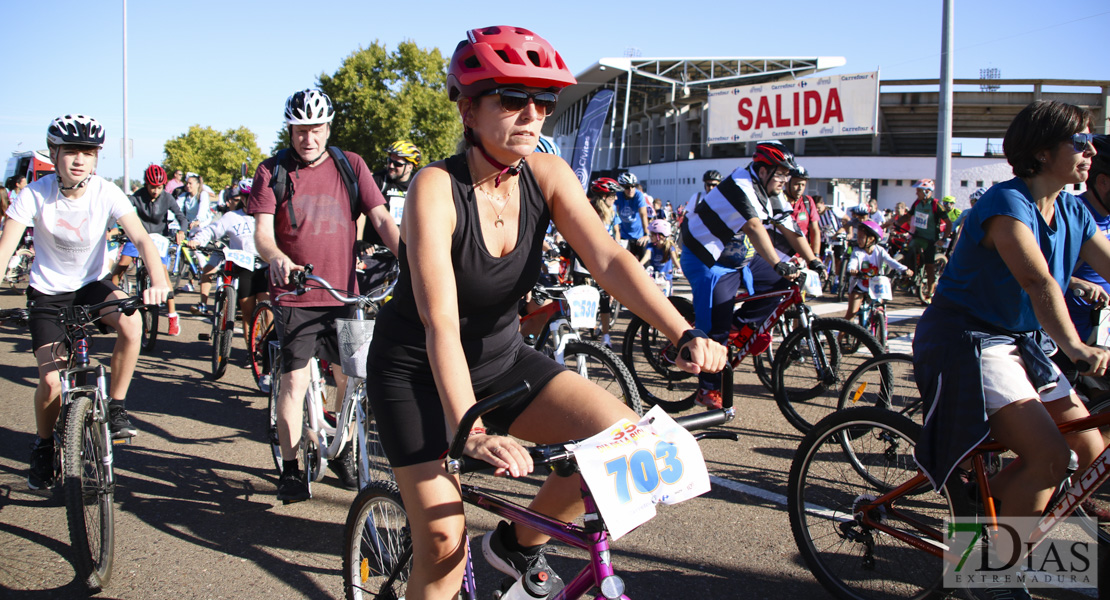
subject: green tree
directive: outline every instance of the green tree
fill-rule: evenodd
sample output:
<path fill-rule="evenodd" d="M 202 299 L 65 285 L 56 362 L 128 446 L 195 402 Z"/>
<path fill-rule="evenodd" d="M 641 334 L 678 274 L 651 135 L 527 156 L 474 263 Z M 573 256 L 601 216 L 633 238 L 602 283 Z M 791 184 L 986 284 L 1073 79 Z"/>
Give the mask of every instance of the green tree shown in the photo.
<path fill-rule="evenodd" d="M 194 125 L 185 133 L 166 142 L 164 146 L 165 164 L 168 171 L 179 170 L 198 173 L 211 188 L 217 190 L 238 180 L 243 163 L 247 164 L 248 176 L 253 176 L 254 169 L 264 157 L 258 146 L 255 134 L 245 127 L 220 132 L 212 128 Z"/>
<path fill-rule="evenodd" d="M 387 147 L 396 140 L 409 140 L 422 150 L 423 165 L 453 154 L 462 131 L 456 108 L 446 95 L 446 71 L 448 63 L 438 49 L 421 49 L 412 40 L 402 42 L 392 54 L 378 41 L 349 55 L 334 75 L 320 74 L 318 86 L 332 98 L 336 111 L 329 143 L 359 154 L 375 169 L 385 165 Z M 282 127 L 274 151 L 289 145 L 288 131 Z"/>

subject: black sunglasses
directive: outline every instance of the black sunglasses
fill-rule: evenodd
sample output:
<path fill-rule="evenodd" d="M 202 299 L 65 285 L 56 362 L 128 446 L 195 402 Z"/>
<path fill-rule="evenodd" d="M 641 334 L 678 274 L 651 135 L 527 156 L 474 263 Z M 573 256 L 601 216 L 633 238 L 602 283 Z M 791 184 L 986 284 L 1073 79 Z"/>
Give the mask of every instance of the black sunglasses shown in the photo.
<path fill-rule="evenodd" d="M 407 161 L 396 161 L 390 160 L 389 162 L 390 166 L 394 167 L 395 168 L 403 168 L 407 163 L 408 165 Z"/>
<path fill-rule="evenodd" d="M 552 114 L 555 108 L 558 97 L 557 93 L 547 91 L 530 93 L 514 88 L 496 88 L 480 94 L 484 96 L 499 95 L 502 108 L 509 112 L 518 112 L 527 107 L 529 100 L 533 103 L 548 116 Z"/>
<path fill-rule="evenodd" d="M 1089 133 L 1076 133 L 1071 138 L 1073 149 L 1076 153 L 1082 153 L 1086 151 L 1088 145 L 1093 144 L 1095 134 Z"/>

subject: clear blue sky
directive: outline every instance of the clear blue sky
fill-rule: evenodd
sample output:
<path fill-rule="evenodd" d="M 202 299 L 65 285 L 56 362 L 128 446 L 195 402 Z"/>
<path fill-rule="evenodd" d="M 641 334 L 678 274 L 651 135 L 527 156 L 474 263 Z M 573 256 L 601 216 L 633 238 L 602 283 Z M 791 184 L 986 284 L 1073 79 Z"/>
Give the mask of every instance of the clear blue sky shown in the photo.
<path fill-rule="evenodd" d="M 210 0 L 129 0 L 128 5 L 129 136 L 135 141 L 130 176 L 136 180 L 148 163 L 161 161 L 163 144 L 196 124 L 224 130 L 245 125 L 257 135 L 263 152 L 269 151 L 281 126 L 284 100 L 290 93 L 313 85 L 320 72 L 333 73 L 347 55 L 377 40 L 392 48 L 404 38 L 449 55 L 468 28 L 499 24 L 527 26 L 551 42 L 576 74 L 605 56 L 621 56 L 633 46 L 645 57 L 752 56 L 844 56 L 848 63 L 834 72 L 850 73 L 880 69 L 882 79 L 935 78 L 939 75 L 941 0 L 744 2 L 712 0 L 690 3 L 657 0 L 604 2 L 573 0 L 542 2 L 395 2 L 340 0 L 325 2 Z M 7 93 L 0 97 L 0 153 L 45 147 L 45 129 L 53 117 L 71 112 L 96 116 L 107 128 L 108 143 L 101 156 L 99 173 L 111 179 L 122 175 L 122 0 L 5 2 L 5 48 L 0 69 Z M 980 68 L 995 67 L 1007 78 L 1110 79 L 1106 38 L 1110 28 L 1110 6 L 1103 0 L 1067 0 L 1048 3 L 1031 0 L 956 1 L 955 77 L 978 77 Z"/>

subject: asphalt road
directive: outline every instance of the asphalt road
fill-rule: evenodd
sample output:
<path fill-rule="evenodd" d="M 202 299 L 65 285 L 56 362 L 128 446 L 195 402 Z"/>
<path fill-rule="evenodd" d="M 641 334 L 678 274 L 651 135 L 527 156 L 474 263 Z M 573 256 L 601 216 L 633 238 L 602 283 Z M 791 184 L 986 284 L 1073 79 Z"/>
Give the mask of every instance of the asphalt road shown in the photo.
<path fill-rule="evenodd" d="M 208 343 L 196 339 L 209 326 L 198 319 L 185 317 L 180 338 L 161 337 L 154 353 L 141 357 L 127 405 L 140 433 L 131 446 L 117 447 L 116 544 L 114 576 L 100 597 L 126 599 L 167 598 L 342 598 L 340 545 L 347 511 L 355 493 L 337 487 L 333 475 L 314 487 L 314 499 L 285 507 L 275 500 L 276 475 L 264 437 L 266 399 L 257 393 L 250 377 L 242 337 L 236 337 L 231 366 L 220 381 L 209 380 Z M 746 362 L 736 374 L 738 419 L 727 426 L 741 441 L 704 441 L 702 447 L 714 484 L 710 493 L 680 505 L 660 507 L 658 517 L 615 543 L 614 563 L 632 598 L 829 598 L 802 564 L 791 536 L 784 505 L 788 466 L 801 436 L 787 423 Z M 69 540 L 64 509 L 59 499 L 30 492 L 25 482 L 33 431 L 32 392 L 36 377 L 27 330 L 5 325 L 0 328 L 0 454 L 0 598 L 55 599 L 85 596 L 69 562 Z M 892 324 L 892 338 L 908 339 L 919 310 L 906 301 L 894 305 L 912 318 Z M 555 568 L 567 578 L 582 565 L 582 557 L 566 550 L 551 559 Z M 496 524 L 476 509 L 467 514 L 474 538 Z M 488 591 L 501 579 L 477 557 L 479 586 Z M 0 309 L 24 305 L 21 290 L 0 291 Z M 485 479 L 521 498 L 536 482 L 507 483 Z M 94 339 L 93 353 L 105 360 L 113 339 L 109 336 Z M 180 295 L 180 307 L 196 300 L 193 294 Z M 840 312 L 842 307 L 830 306 L 818 310 Z"/>

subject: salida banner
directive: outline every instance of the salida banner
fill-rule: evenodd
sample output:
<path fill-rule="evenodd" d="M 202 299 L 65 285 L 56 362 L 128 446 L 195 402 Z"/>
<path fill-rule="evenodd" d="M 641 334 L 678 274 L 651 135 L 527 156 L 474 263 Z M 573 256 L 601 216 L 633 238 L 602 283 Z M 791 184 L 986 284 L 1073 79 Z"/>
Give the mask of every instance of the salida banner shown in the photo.
<path fill-rule="evenodd" d="M 709 91 L 709 144 L 847 135 L 876 134 L 877 128 L 879 73 L 875 72 L 810 78 L 715 90 Z"/>

